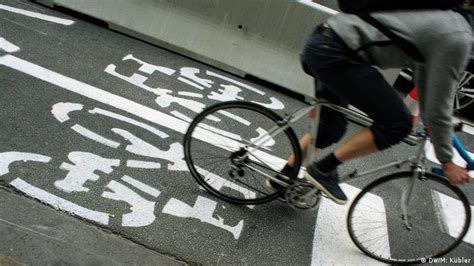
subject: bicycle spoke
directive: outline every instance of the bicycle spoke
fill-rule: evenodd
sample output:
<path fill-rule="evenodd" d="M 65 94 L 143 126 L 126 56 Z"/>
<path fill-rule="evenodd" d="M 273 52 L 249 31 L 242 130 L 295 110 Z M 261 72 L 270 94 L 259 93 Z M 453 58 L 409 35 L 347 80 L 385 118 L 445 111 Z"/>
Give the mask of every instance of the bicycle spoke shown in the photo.
<path fill-rule="evenodd" d="M 374 213 L 385 214 L 385 213 L 384 211 L 368 210 L 362 210 L 358 209 L 357 211 L 359 212 L 370 213 Z"/>
<path fill-rule="evenodd" d="M 208 177 L 210 173 L 211 174 L 212 174 L 216 168 L 220 166 L 221 165 L 218 165 L 214 167 L 210 170 L 212 171 L 207 171 L 207 174 L 205 175 L 204 176 L 205 181 L 207 176 Z M 218 180 L 216 178 L 212 183 L 208 184 L 210 185 L 214 182 Z M 210 179 L 206 179 L 208 180 Z M 224 180 L 226 180 L 225 178 Z"/>
<path fill-rule="evenodd" d="M 206 108 L 194 119 L 187 131 L 184 143 L 185 158 L 192 174 L 203 187 L 214 195 L 232 203 L 253 205 L 266 202 L 275 198 L 280 191 L 273 191 L 266 186 L 266 180 L 272 176 L 277 175 L 281 169 L 278 164 L 283 163 L 283 159 L 292 154 L 297 154 L 297 167 L 301 166 L 301 156 L 299 150 L 299 143 L 292 130 L 288 128 L 272 138 L 272 149 L 263 146 L 259 147 L 254 145 L 251 140 L 264 139 L 268 137 L 269 133 L 263 130 L 270 128 L 279 128 L 279 122 L 282 118 L 258 104 L 237 102 L 226 102 Z M 207 131 L 213 134 L 208 134 L 211 139 L 204 142 L 191 137 L 193 136 L 206 137 Z M 195 161 L 199 165 L 210 170 L 205 169 L 197 170 L 194 165 Z M 205 119 L 211 116 L 218 117 L 220 121 Z M 295 177 L 286 177 L 290 179 Z"/>
<path fill-rule="evenodd" d="M 379 236 L 372 239 L 366 241 L 365 243 L 369 242 L 367 241 L 377 240 L 373 242 L 371 242 L 373 243 L 366 247 L 368 248 L 368 249 L 376 244 L 381 240 L 387 237 L 387 234 L 385 234 L 380 236 Z"/>
<path fill-rule="evenodd" d="M 369 233 L 374 232 L 372 231 L 376 229 L 387 228 L 387 225 L 383 225 L 383 226 L 374 227 L 362 229 L 363 230 L 357 230 L 359 231 L 363 231 L 363 233 L 359 235 L 356 235 L 357 238 L 358 236 L 358 238 L 362 236 L 367 235 Z"/>
<path fill-rule="evenodd" d="M 381 257 L 384 253 L 385 255 L 385 253 L 387 249 L 388 246 L 389 248 L 389 241 L 386 241 L 386 243 L 382 250 L 382 253 L 381 251 L 380 255 Z M 376 252 L 378 250 L 377 248 Z"/>
<path fill-rule="evenodd" d="M 350 237 L 358 247 L 367 254 L 386 263 L 409 262 L 417 262 L 421 259 L 445 254 L 459 244 L 469 225 L 467 213 L 470 213 L 469 203 L 458 188 L 449 186 L 446 180 L 427 172 L 422 186 L 417 186 L 417 193 L 413 193 L 409 208 L 408 222 L 401 217 L 400 200 L 393 199 L 393 195 L 397 195 L 407 182 L 412 179 L 412 172 L 400 172 L 382 178 L 369 185 L 357 196 L 349 210 L 348 221 Z M 436 208 L 444 208 L 436 202 L 437 198 L 432 196 L 435 191 L 454 198 L 463 204 L 458 206 L 462 212 L 440 214 Z M 443 231 L 439 219 L 456 220 L 460 228 L 453 233 Z M 385 207 L 376 207 L 370 195 L 381 197 Z M 387 219 L 381 218 L 376 218 L 381 215 Z M 409 222 L 410 228 L 406 227 Z"/>
<path fill-rule="evenodd" d="M 229 158 L 227 158 L 220 156 L 212 155 L 208 153 L 203 152 L 203 153 L 208 155 L 208 157 L 206 158 L 201 158 L 197 159 L 200 161 L 205 160 L 212 160 L 219 159 L 217 160 L 221 161 L 229 160 Z"/>
<path fill-rule="evenodd" d="M 256 157 L 254 156 L 255 158 L 263 163 L 263 165 L 257 162 L 250 160 L 249 162 L 254 164 L 267 170 L 274 172 L 274 174 L 278 174 L 280 173 L 279 170 L 276 170 L 272 168 L 268 165 L 264 164 L 266 163 L 260 160 Z"/>
<path fill-rule="evenodd" d="M 268 195 L 268 193 L 264 192 L 254 188 L 255 191 L 256 189 L 256 192 L 260 192 L 259 193 Z M 250 170 L 253 172 L 251 169 Z"/>
<path fill-rule="evenodd" d="M 352 223 L 353 225 L 362 224 L 376 224 L 387 223 L 384 221 L 363 221 L 365 222 L 353 223 Z"/>
<path fill-rule="evenodd" d="M 228 159 L 223 159 L 217 160 L 217 161 L 213 159 L 213 161 L 205 164 L 201 165 L 201 168 L 203 166 L 207 166 L 212 164 L 216 164 L 214 163 L 221 161 L 225 161 Z"/>
<path fill-rule="evenodd" d="M 253 182 L 255 186 L 253 187 L 259 187 L 257 184 L 256 179 L 254 175 L 253 171 L 251 171 L 253 172 L 249 171 L 253 178 Z"/>
<path fill-rule="evenodd" d="M 253 171 L 250 171 L 251 174 L 253 178 L 255 186 L 253 187 L 256 188 L 261 187 L 257 185 L 255 175 L 254 177 Z"/>

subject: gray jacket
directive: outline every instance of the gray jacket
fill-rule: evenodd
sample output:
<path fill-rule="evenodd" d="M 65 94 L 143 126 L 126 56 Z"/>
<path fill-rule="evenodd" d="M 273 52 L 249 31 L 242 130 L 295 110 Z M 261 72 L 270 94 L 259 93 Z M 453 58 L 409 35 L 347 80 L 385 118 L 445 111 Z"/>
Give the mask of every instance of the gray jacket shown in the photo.
<path fill-rule="evenodd" d="M 388 43 L 389 39 L 381 32 L 355 15 L 341 13 L 330 18 L 327 23 L 337 33 L 350 49 L 355 51 L 365 45 L 365 49 L 357 51 L 358 55 L 368 62 L 381 68 L 398 68 L 411 67 L 415 69 L 415 75 L 420 111 L 424 124 L 428 127 L 438 160 L 443 163 L 451 161 L 452 157 L 452 144 L 451 140 L 453 104 L 458 80 L 467 63 L 471 49 L 472 38 L 471 27 L 463 16 L 454 11 L 428 10 L 414 11 L 378 12 L 371 15 L 398 36 L 412 43 L 421 53 L 425 57 L 425 62 L 417 62 L 406 54 L 397 46 L 393 43 Z"/>

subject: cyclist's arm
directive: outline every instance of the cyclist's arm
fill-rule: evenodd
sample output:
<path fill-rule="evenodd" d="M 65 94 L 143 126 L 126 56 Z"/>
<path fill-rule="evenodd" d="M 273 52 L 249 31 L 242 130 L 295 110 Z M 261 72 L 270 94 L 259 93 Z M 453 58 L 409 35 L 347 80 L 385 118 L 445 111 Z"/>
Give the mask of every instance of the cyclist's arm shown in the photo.
<path fill-rule="evenodd" d="M 439 45 L 426 53 L 425 52 L 426 63 L 417 69 L 417 76 L 418 93 L 423 120 L 424 124 L 428 127 L 431 139 L 435 148 L 436 157 L 441 162 L 446 175 L 452 184 L 462 184 L 467 180 L 468 176 L 467 171 L 453 164 L 452 161 L 453 152 L 451 135 L 452 133 L 452 117 L 454 98 L 456 90 L 458 79 L 464 68 L 471 48 L 470 43 L 465 40 L 472 37 L 456 34 L 441 37 L 448 38 L 452 38 L 447 41 L 440 40 Z M 457 47 L 457 49 L 452 49 L 452 47 Z"/>

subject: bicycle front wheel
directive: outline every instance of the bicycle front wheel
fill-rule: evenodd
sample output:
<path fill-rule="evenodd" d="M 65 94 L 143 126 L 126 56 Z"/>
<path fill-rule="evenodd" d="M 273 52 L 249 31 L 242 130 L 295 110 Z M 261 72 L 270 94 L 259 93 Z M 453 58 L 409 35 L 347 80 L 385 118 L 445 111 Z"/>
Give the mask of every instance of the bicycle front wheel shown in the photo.
<path fill-rule="evenodd" d="M 284 186 L 270 186 L 269 181 L 280 173 L 290 155 L 295 154 L 295 169 L 299 169 L 301 162 L 301 154 L 299 144 L 295 134 L 291 128 L 287 128 L 275 135 L 268 133 L 274 130 L 280 129 L 282 118 L 275 113 L 257 104 L 246 102 L 233 101 L 218 104 L 208 107 L 193 120 L 188 129 L 184 139 L 184 147 L 185 159 L 191 173 L 198 183 L 212 194 L 226 201 L 237 204 L 258 204 L 270 201 L 281 195 L 285 190 Z M 290 175 L 285 181 L 290 182 L 296 178 L 297 172 Z"/>
<path fill-rule="evenodd" d="M 429 172 L 425 173 L 420 177 L 412 178 L 413 172 L 408 171 L 393 174 L 379 179 L 368 185 L 354 200 L 349 210 L 347 221 L 348 230 L 351 238 L 358 248 L 371 257 L 386 263 L 415 263 L 426 262 L 428 258 L 443 256 L 460 244 L 470 225 L 471 213 L 468 200 L 459 188 L 451 186 L 445 179 Z"/>

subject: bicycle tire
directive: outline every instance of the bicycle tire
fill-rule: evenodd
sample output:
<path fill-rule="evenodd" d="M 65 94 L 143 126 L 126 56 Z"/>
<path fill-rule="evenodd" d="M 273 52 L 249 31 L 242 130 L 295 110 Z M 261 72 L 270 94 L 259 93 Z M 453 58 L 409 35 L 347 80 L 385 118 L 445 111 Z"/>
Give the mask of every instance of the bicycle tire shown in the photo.
<path fill-rule="evenodd" d="M 238 185 L 242 185 L 251 192 L 256 194 L 256 196 L 241 197 L 244 192 L 240 193 L 232 193 L 229 191 L 223 191 L 222 186 L 214 187 L 204 174 L 213 174 L 212 171 L 203 170 L 200 166 L 195 163 L 196 157 L 202 153 L 193 153 L 193 149 L 201 149 L 200 144 L 200 140 L 193 138 L 197 128 L 204 127 L 209 128 L 209 123 L 213 123 L 208 118 L 212 117 L 222 119 L 221 113 L 225 112 L 230 113 L 243 113 L 247 114 L 243 120 L 254 119 L 260 118 L 259 125 L 268 123 L 276 125 L 281 125 L 282 117 L 270 110 L 260 105 L 254 103 L 238 101 L 232 101 L 215 104 L 209 107 L 204 110 L 197 116 L 192 121 L 184 137 L 184 156 L 188 167 L 193 177 L 202 187 L 213 195 L 223 200 L 234 204 L 249 205 L 253 205 L 265 203 L 275 199 L 282 195 L 285 191 L 284 187 L 274 190 L 262 191 L 262 188 L 256 186 L 263 184 L 263 180 L 258 179 L 258 185 L 256 180 L 254 180 L 255 184 L 248 184 L 239 180 Z M 284 130 L 284 134 L 280 134 L 276 137 L 282 136 L 287 140 L 292 152 L 295 156 L 295 169 L 297 169 L 290 178 L 290 181 L 296 179 L 301 163 L 301 152 L 298 140 L 293 130 L 289 127 Z M 232 183 L 236 183 L 235 177 L 231 177 L 225 171 L 225 163 L 219 166 L 220 169 L 219 182 L 228 181 L 233 187 Z M 270 167 L 262 162 L 261 168 L 271 173 L 278 174 L 281 169 L 269 169 Z M 233 131 L 228 132 L 239 133 L 243 130 L 241 124 L 235 123 L 237 128 Z M 255 173 L 248 168 L 242 167 L 245 174 L 254 176 Z M 231 164 L 231 153 L 228 158 L 224 155 L 224 160 Z M 216 155 L 219 151 L 227 152 L 222 148 L 216 151 Z M 220 138 L 220 131 L 214 131 Z M 212 145 L 202 143 L 205 146 L 212 147 Z M 229 128 L 229 122 L 224 123 Z M 288 158 L 280 158 L 285 160 Z M 229 165 L 229 169 L 233 166 Z"/>
<path fill-rule="evenodd" d="M 351 239 L 360 250 L 369 256 L 382 262 L 394 264 L 407 264 L 427 262 L 429 258 L 441 257 L 451 251 L 461 243 L 469 228 L 471 217 L 471 212 L 468 199 L 458 187 L 451 186 L 445 178 L 429 172 L 424 173 L 421 179 L 417 177 L 417 182 L 430 182 L 430 184 L 418 184 L 410 208 L 416 209 L 409 214 L 412 230 L 403 231 L 404 223 L 402 218 L 397 222 L 396 208 L 389 210 L 389 206 L 399 206 L 399 195 L 393 192 L 402 191 L 407 181 L 412 179 L 412 171 L 405 171 L 389 175 L 376 180 L 364 188 L 356 197 L 350 207 L 347 218 L 347 227 Z M 454 228 L 445 222 L 447 212 L 455 212 L 444 208 L 447 202 L 451 203 L 451 209 L 454 206 L 463 212 L 464 221 L 461 226 L 458 225 Z M 358 212 L 366 212 L 359 218 L 367 217 L 365 223 L 358 222 L 356 213 L 359 209 L 368 208 L 360 202 L 366 197 L 372 202 L 370 208 Z M 377 255 L 375 250 L 370 250 L 369 245 L 380 248 L 383 244 L 374 246 L 380 240 L 387 241 L 388 253 L 384 250 Z M 384 200 L 382 205 L 384 210 L 380 210 L 380 199 L 375 199 L 373 195 L 379 198 L 386 194 L 390 199 L 395 197 L 395 201 Z M 369 224 L 378 225 L 372 229 L 364 228 L 361 234 L 354 227 L 362 227 Z M 444 242 L 440 240 L 451 241 L 441 249 L 431 247 Z M 431 196 L 434 213 L 429 213 L 430 197 L 424 197 L 427 194 Z M 386 232 L 383 226 L 383 219 L 372 220 L 377 216 L 385 216 Z M 430 234 L 430 229 L 436 230 L 439 226 L 441 234 Z M 382 193 L 382 186 L 391 183 L 388 191 Z M 362 237 L 368 237 L 370 233 L 378 237 L 364 241 Z M 380 236 L 375 231 L 386 233 L 388 237 Z M 414 254 L 425 248 L 430 251 L 420 252 L 420 256 Z M 413 208 L 414 203 L 424 208 L 420 209 Z M 410 243 L 420 239 L 425 243 Z M 426 232 L 429 238 L 419 237 Z M 404 243 L 396 242 L 408 239 L 412 240 Z M 394 233 L 395 237 L 389 237 L 389 231 Z M 401 236 L 404 232 L 408 233 L 405 239 Z M 401 180 L 401 184 L 397 187 L 396 180 Z M 435 185 L 435 189 L 431 189 L 431 185 Z M 455 196 L 457 201 L 452 201 Z M 376 242 L 369 243 L 375 239 Z M 381 215 L 382 211 L 386 215 Z M 428 221 L 432 218 L 433 222 Z M 393 248 L 395 246 L 395 255 Z"/>

